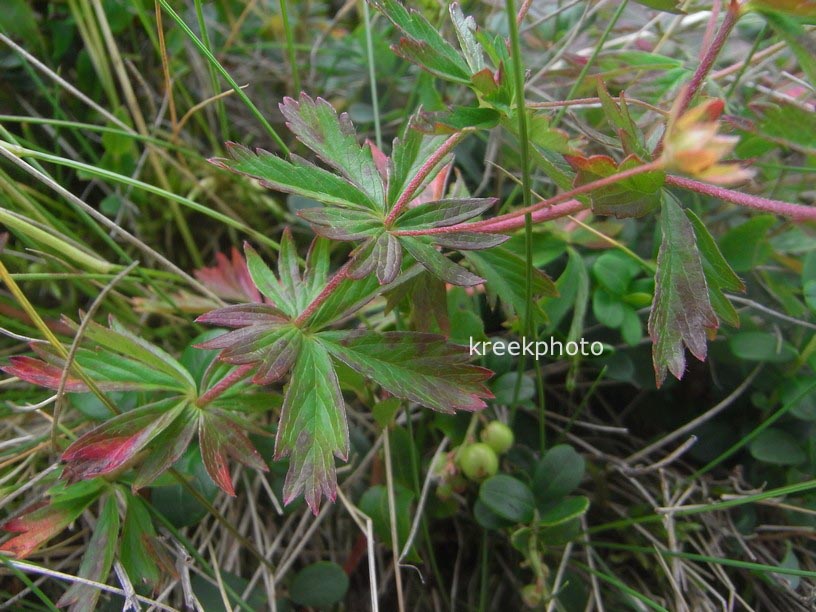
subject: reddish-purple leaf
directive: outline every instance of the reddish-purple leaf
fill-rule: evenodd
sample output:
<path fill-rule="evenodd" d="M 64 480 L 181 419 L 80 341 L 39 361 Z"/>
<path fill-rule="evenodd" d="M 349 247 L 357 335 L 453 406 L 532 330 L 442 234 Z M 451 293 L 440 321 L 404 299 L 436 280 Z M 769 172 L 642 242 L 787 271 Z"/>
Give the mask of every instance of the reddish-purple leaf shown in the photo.
<path fill-rule="evenodd" d="M 663 201 L 661 217 L 662 241 L 658 256 L 654 299 L 648 323 L 648 330 L 653 343 L 653 360 L 657 386 L 661 386 L 669 370 L 677 379 L 682 378 L 686 364 L 684 344 L 698 360 L 705 360 L 707 352 L 707 330 L 717 330 L 718 321 L 710 303 L 709 294 L 700 254 L 697 247 L 695 233 L 692 225 L 680 206 L 672 196 L 667 195 Z"/>
<path fill-rule="evenodd" d="M 287 316 L 276 307 L 266 304 L 238 304 L 210 311 L 198 317 L 195 322 L 211 324 L 217 326 L 237 328 L 254 325 L 279 325 L 288 321 Z M 197 348 L 219 348 L 206 345 L 209 343 L 203 343 Z"/>
<path fill-rule="evenodd" d="M 25 558 L 49 539 L 55 536 L 71 523 L 81 512 L 73 512 L 68 508 L 49 505 L 37 509 L 25 515 L 7 521 L 2 527 L 6 531 L 20 534 L 8 540 L 0 546 L 0 552 L 12 555 L 18 558 Z"/>
<path fill-rule="evenodd" d="M 247 466 L 264 471 L 268 471 L 268 467 L 248 437 L 229 419 L 216 410 L 201 411 L 198 422 L 199 437 L 202 459 L 207 472 L 215 483 L 230 496 L 236 496 L 229 470 L 228 459 L 230 457 Z"/>
<path fill-rule="evenodd" d="M 62 368 L 31 357 L 23 356 L 14 356 L 9 359 L 10 365 L 1 367 L 0 369 L 10 375 L 15 376 L 29 383 L 54 390 L 58 389 L 63 372 Z M 66 378 L 65 392 L 88 392 L 88 387 L 77 377 L 70 375 Z"/>
<path fill-rule="evenodd" d="M 226 300 L 240 302 L 262 302 L 262 297 L 252 281 L 244 258 L 236 248 L 232 246 L 231 253 L 231 259 L 226 257 L 222 252 L 215 253 L 216 261 L 216 266 L 198 269 L 194 273 L 198 279 L 220 297 Z"/>
<path fill-rule="evenodd" d="M 485 407 L 483 399 L 493 397 L 483 383 L 492 375 L 492 371 L 468 363 L 470 356 L 467 347 L 451 344 L 439 335 L 404 332 L 390 332 L 382 333 L 363 331 L 351 332 L 323 332 L 317 336 L 332 355 L 353 369 L 371 379 L 393 395 L 416 402 L 441 412 L 451 413 L 457 410 L 477 411 Z"/>
<path fill-rule="evenodd" d="M 70 481 L 93 478 L 127 467 L 150 442 L 179 416 L 187 404 L 183 402 L 169 408 L 166 402 L 158 406 L 154 405 L 136 409 L 114 417 L 82 436 L 70 445 L 62 455 L 62 460 L 67 464 L 64 470 L 64 476 Z"/>
<path fill-rule="evenodd" d="M 82 483 L 75 485 L 53 487 L 51 503 L 41 502 L 29 507 L 20 515 L 5 522 L 1 528 L 6 531 L 20 534 L 0 545 L 0 552 L 23 558 L 28 556 L 48 540 L 55 536 L 77 518 L 100 493 L 101 487 L 94 483 Z"/>

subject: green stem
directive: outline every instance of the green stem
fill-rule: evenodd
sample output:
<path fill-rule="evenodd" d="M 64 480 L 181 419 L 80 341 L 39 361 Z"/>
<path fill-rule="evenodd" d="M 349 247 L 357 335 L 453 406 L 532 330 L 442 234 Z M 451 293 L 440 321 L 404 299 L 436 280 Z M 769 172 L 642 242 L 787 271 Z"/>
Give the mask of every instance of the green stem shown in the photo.
<path fill-rule="evenodd" d="M 202 41 L 209 53 L 214 56 L 211 41 L 205 19 L 201 0 L 194 1 L 197 20 Z M 223 141 L 229 140 L 229 126 L 225 112 L 224 102 L 220 99 L 216 101 L 216 112 L 218 117 L 222 140 Z M 216 70 L 214 65 L 211 62 L 208 66 L 213 96 L 217 96 L 220 92 Z"/>
<path fill-rule="evenodd" d="M 265 129 L 269 135 L 278 145 L 284 155 L 289 155 L 289 150 L 285 143 L 262 113 L 205 45 L 195 34 L 173 8 L 167 0 L 158 0 L 167 13 L 175 22 L 193 44 L 198 48 L 208 61 L 233 89 L 238 97 L 247 107 Z"/>
<path fill-rule="evenodd" d="M 281 12 L 281 16 L 285 33 L 288 56 L 293 83 L 293 93 L 296 98 L 299 95 L 301 90 L 301 84 L 297 59 L 293 32 L 289 18 L 287 0 L 280 0 L 279 4 Z"/>

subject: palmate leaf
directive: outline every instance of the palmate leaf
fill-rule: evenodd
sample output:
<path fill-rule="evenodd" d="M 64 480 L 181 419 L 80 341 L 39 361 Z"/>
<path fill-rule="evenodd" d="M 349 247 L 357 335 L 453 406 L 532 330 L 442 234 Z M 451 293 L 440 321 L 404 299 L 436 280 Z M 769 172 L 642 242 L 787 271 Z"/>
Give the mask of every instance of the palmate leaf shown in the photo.
<path fill-rule="evenodd" d="M 321 98 L 314 99 L 302 92 L 298 101 L 288 97 L 280 105 L 280 110 L 287 120 L 287 127 L 296 135 L 299 140 L 313 151 L 326 163 L 338 171 L 350 182 L 368 196 L 368 200 L 376 205 L 375 210 L 383 211 L 385 207 L 385 186 L 369 147 L 361 147 L 357 142 L 355 130 L 347 113 L 338 114 L 328 102 Z"/>
<path fill-rule="evenodd" d="M 85 340 L 92 341 L 94 348 L 81 348 L 76 351 L 74 361 L 96 384 L 101 391 L 139 391 L 145 393 L 147 403 L 111 418 L 74 441 L 63 453 L 62 459 L 66 464 L 62 475 L 70 482 L 115 474 L 135 466 L 136 474 L 132 486 L 135 491 L 148 485 L 180 458 L 198 431 L 201 445 L 214 450 L 206 456 L 213 459 L 205 464 L 214 481 L 228 493 L 235 494 L 232 484 L 220 468 L 229 456 L 251 467 L 267 469 L 242 432 L 236 428 L 229 414 L 214 406 L 195 406 L 199 391 L 191 372 L 171 355 L 131 333 L 112 319 L 110 329 L 91 322 L 85 328 Z M 33 384 L 58 390 L 66 361 L 47 345 L 33 344 L 32 348 L 41 359 L 24 356 L 12 357 L 3 370 Z M 287 321 L 286 315 L 270 304 L 254 303 L 229 307 L 211 314 L 209 320 L 221 325 L 246 326 L 253 332 L 252 324 Z M 280 364 L 283 357 L 276 352 L 278 362 L 261 361 L 256 374 L 261 380 L 273 379 L 275 368 L 289 369 Z M 83 381 L 69 374 L 65 388 L 68 393 L 89 391 Z M 237 351 L 226 360 L 238 364 L 256 362 L 256 357 L 247 358 Z M 291 276 L 287 292 L 301 291 L 301 283 Z M 209 376 L 207 387 L 217 384 L 221 377 Z M 76 329 L 77 325 L 66 319 L 68 329 Z M 249 335 L 243 330 L 236 330 L 238 334 Z M 235 341 L 228 333 L 228 343 Z M 291 254 L 292 261 L 296 261 L 296 254 Z"/>
<path fill-rule="evenodd" d="M 700 218 L 690 209 L 686 209 L 685 212 L 693 226 L 696 237 L 698 247 L 702 256 L 703 268 L 708 286 L 711 305 L 719 318 L 734 327 L 739 327 L 740 321 L 737 311 L 724 294 L 723 291 L 732 291 L 745 292 L 745 286 L 743 282 L 736 274 L 723 256 L 716 242 L 707 229 Z"/>
<path fill-rule="evenodd" d="M 370 0 L 371 4 L 397 27 L 403 35 L 398 45 L 391 46 L 394 52 L 404 58 L 417 64 L 428 72 L 449 80 L 470 84 L 471 68 L 459 52 L 441 36 L 437 28 L 431 25 L 419 12 L 406 8 L 396 0 Z"/>
<path fill-rule="evenodd" d="M 334 456 L 346 461 L 349 450 L 348 426 L 346 420 L 344 403 L 335 371 L 326 348 L 313 339 L 306 339 L 302 344 L 285 397 L 275 444 L 275 459 L 291 457 L 289 470 L 284 485 L 284 503 L 288 504 L 303 491 L 307 504 L 317 515 L 322 495 L 333 501 L 336 495 L 336 477 Z"/>
<path fill-rule="evenodd" d="M 259 149 L 255 152 L 237 143 L 226 143 L 231 159 L 213 158 L 208 161 L 216 166 L 257 180 L 265 187 L 276 190 L 299 195 L 325 203 L 350 208 L 376 210 L 378 205 L 363 192 L 346 179 L 314 165 L 295 155 L 290 156 L 291 161 L 287 161 L 267 151 Z"/>
<path fill-rule="evenodd" d="M 618 218 L 631 217 L 642 217 L 660 205 L 660 191 L 664 182 L 665 174 L 662 170 L 643 173 L 620 181 L 612 185 L 594 190 L 589 196 L 594 214 L 612 215 Z M 590 183 L 636 167 L 644 164 L 636 156 L 632 155 L 623 160 L 619 165 L 610 157 L 602 155 L 595 155 L 587 158 L 576 156 L 565 156 L 565 158 L 577 173 L 574 182 L 575 187 Z"/>
<path fill-rule="evenodd" d="M 661 386 L 669 370 L 678 379 L 683 376 L 686 364 L 684 346 L 699 360 L 705 360 L 707 352 L 707 330 L 717 330 L 718 321 L 709 301 L 709 294 L 702 262 L 696 243 L 694 228 L 673 196 L 667 194 L 663 200 L 660 224 L 663 236 L 658 256 L 654 299 L 648 323 L 648 331 L 653 343 L 653 360 L 657 386 Z"/>
<path fill-rule="evenodd" d="M 479 274 L 487 280 L 485 287 L 490 303 L 494 307 L 499 300 L 510 314 L 523 314 L 527 305 L 527 281 L 525 260 L 506 248 L 500 247 L 482 252 L 464 252 L 465 257 Z M 533 298 L 552 297 L 559 295 L 555 285 L 547 275 L 538 269 L 533 269 Z M 534 305 L 534 315 L 539 322 L 546 322 L 546 314 L 536 301 Z"/>
<path fill-rule="evenodd" d="M 486 407 L 482 398 L 493 397 L 483 383 L 493 374 L 488 370 L 468 363 L 470 356 L 466 347 L 451 344 L 439 335 L 407 332 L 390 332 L 382 333 L 362 331 L 344 332 L 327 332 L 318 333 L 317 338 L 335 358 L 374 381 L 391 394 L 420 404 L 441 412 L 450 413 L 460 410 L 474 411 Z"/>

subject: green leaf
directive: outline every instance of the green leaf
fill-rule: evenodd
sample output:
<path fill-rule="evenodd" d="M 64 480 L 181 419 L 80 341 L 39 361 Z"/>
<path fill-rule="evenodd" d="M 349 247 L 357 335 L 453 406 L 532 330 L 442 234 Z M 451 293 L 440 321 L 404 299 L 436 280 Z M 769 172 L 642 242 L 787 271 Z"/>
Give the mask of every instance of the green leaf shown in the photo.
<path fill-rule="evenodd" d="M 812 311 L 816 313 L 816 251 L 810 253 L 805 257 L 801 276 L 802 280 L 803 295 L 805 302 Z"/>
<path fill-rule="evenodd" d="M 137 475 L 132 487 L 135 491 L 149 484 L 176 462 L 187 449 L 197 429 L 196 409 L 192 405 L 187 405 L 180 414 L 153 439 L 153 448 L 137 471 Z"/>
<path fill-rule="evenodd" d="M 119 550 L 119 558 L 130 580 L 137 592 L 156 592 L 160 583 L 167 574 L 174 574 L 173 565 L 161 548 L 157 540 L 157 535 L 148 510 L 143 501 L 137 496 L 127 494 L 127 508 Z"/>
<path fill-rule="evenodd" d="M 477 410 L 486 406 L 482 398 L 492 396 L 483 383 L 491 375 L 490 371 L 467 363 L 470 357 L 468 350 L 464 347 L 447 343 L 443 337 L 437 335 L 406 332 L 389 332 L 381 333 L 363 330 L 352 332 L 322 332 L 317 335 L 320 341 L 334 357 L 375 382 L 397 397 L 417 402 L 432 409 L 449 413 L 458 410 Z"/>
<path fill-rule="evenodd" d="M 724 296 L 723 291 L 745 291 L 745 285 L 732 269 L 720 251 L 715 240 L 708 231 L 700 218 L 691 209 L 686 209 L 686 213 L 693 226 L 698 247 L 702 256 L 703 268 L 708 286 L 710 300 L 716 314 L 721 319 L 733 327 L 739 327 L 739 316 L 731 302 Z"/>
<path fill-rule="evenodd" d="M 300 492 L 305 492 L 305 499 L 312 511 L 317 515 L 322 495 L 333 501 L 336 495 L 336 475 L 334 461 L 335 456 L 345 460 L 349 451 L 349 441 L 344 402 L 330 356 L 323 344 L 312 338 L 305 338 L 302 343 L 285 396 L 275 444 L 275 460 L 290 456 L 290 466 L 284 485 L 284 503 L 289 504 Z"/>
<path fill-rule="evenodd" d="M 526 293 L 526 261 L 522 258 L 504 247 L 497 247 L 487 251 L 472 252 L 468 251 L 463 253 L 465 258 L 486 281 L 485 287 L 491 303 L 494 307 L 499 299 L 511 314 L 519 315 L 525 312 L 527 302 Z M 541 297 L 558 295 L 555 285 L 548 276 L 538 269 L 533 269 L 533 296 L 536 300 Z M 546 321 L 546 315 L 542 308 L 536 303 L 534 307 L 535 320 L 542 322 Z"/>
<path fill-rule="evenodd" d="M 346 112 L 338 115 L 332 106 L 322 98 L 314 99 L 302 92 L 298 101 L 288 97 L 279 105 L 282 113 L 287 120 L 287 127 L 295 134 L 298 139 L 367 196 L 368 200 L 376 205 L 376 210 L 385 211 L 385 190 L 382 177 L 374 161 L 371 150 L 368 146 L 361 147 L 357 141 L 355 130 Z"/>
<path fill-rule="evenodd" d="M 244 243 L 244 249 L 249 273 L 253 282 L 260 292 L 271 301 L 274 306 L 290 317 L 296 316 L 297 308 L 292 298 L 281 284 L 277 277 L 256 252 L 248 243 Z M 285 234 L 282 242 L 288 239 Z"/>
<path fill-rule="evenodd" d="M 371 519 L 374 531 L 379 541 L 384 542 L 387 546 L 391 546 L 391 528 L 388 495 L 388 491 L 384 485 L 375 485 L 364 492 L 358 504 L 359 509 Z M 402 549 L 408 538 L 411 526 L 411 505 L 414 499 L 413 492 L 396 482 L 394 488 L 395 510 L 398 544 L 398 548 Z"/>
<path fill-rule="evenodd" d="M 777 363 L 788 362 L 797 357 L 797 351 L 792 345 L 775 334 L 763 332 L 741 332 L 729 338 L 729 345 L 733 354 L 739 358 L 747 361 Z"/>
<path fill-rule="evenodd" d="M 542 504 L 558 500 L 572 492 L 580 483 L 583 477 L 585 468 L 585 462 L 582 456 L 577 453 L 572 446 L 562 444 L 550 448 L 539 461 L 536 466 L 533 478 L 532 488 L 536 498 Z"/>
<path fill-rule="evenodd" d="M 494 109 L 485 107 L 455 106 L 448 110 L 433 112 L 422 112 L 417 127 L 426 133 L 435 134 L 450 134 L 470 128 L 488 130 L 498 125 L 502 115 Z"/>
<path fill-rule="evenodd" d="M 473 286 L 484 283 L 485 279 L 475 275 L 463 267 L 453 262 L 442 254 L 432 245 L 419 238 L 400 236 L 400 242 L 416 261 L 435 276 L 448 283 L 460 286 Z"/>
<path fill-rule="evenodd" d="M 361 210 L 378 210 L 379 204 L 346 179 L 314 165 L 295 155 L 290 156 L 291 163 L 267 151 L 260 149 L 256 152 L 236 143 L 226 143 L 231 159 L 215 158 L 208 160 L 218 167 L 258 180 L 262 186 L 287 193 L 294 194 L 326 204 Z"/>
<path fill-rule="evenodd" d="M 664 171 L 655 170 L 624 179 L 608 186 L 596 189 L 589 194 L 593 212 L 604 215 L 612 215 L 618 218 L 633 217 L 642 217 L 657 208 L 660 203 L 660 191 L 665 179 Z M 644 165 L 638 157 L 631 155 L 618 164 L 610 157 L 603 155 L 595 155 L 587 158 L 576 156 L 564 156 L 576 172 L 574 186 L 578 187 Z"/>
<path fill-rule="evenodd" d="M 498 530 L 513 525 L 513 521 L 508 521 L 492 511 L 483 503 L 478 498 L 473 507 L 474 518 L 479 525 L 485 529 L 490 530 Z"/>
<path fill-rule="evenodd" d="M 682 14 L 685 12 L 680 8 L 683 3 L 679 0 L 634 0 L 644 6 L 666 12 L 678 14 Z"/>
<path fill-rule="evenodd" d="M 349 277 L 353 279 L 361 279 L 373 272 L 381 285 L 392 283 L 396 278 L 400 271 L 402 263 L 402 251 L 399 240 L 389 232 L 381 232 L 380 234 L 371 238 L 354 252 L 352 262 L 348 270 Z"/>
<path fill-rule="evenodd" d="M 623 296 L 627 291 L 631 282 L 637 277 L 641 270 L 641 266 L 629 256 L 617 251 L 611 251 L 601 254 L 592 266 L 592 274 L 597 283 L 603 287 L 614 296 Z"/>
<path fill-rule="evenodd" d="M 759 461 L 775 465 L 798 465 L 804 462 L 807 457 L 794 436 L 780 429 L 769 428 L 760 433 L 750 444 L 749 449 L 753 457 Z"/>
<path fill-rule="evenodd" d="M 106 328 L 94 322 L 90 322 L 86 327 L 84 333 L 85 339 L 138 361 L 152 369 L 163 373 L 177 381 L 178 387 L 184 390 L 190 390 L 195 389 L 195 383 L 189 372 L 173 357 L 165 351 L 144 339 L 130 332 L 115 319 L 110 317 L 109 322 L 110 328 Z M 62 319 L 74 330 L 78 329 L 77 325 L 67 319 Z"/>
<path fill-rule="evenodd" d="M 697 359 L 704 361 L 707 353 L 706 329 L 717 330 L 718 322 L 709 300 L 705 277 L 693 227 L 674 197 L 667 194 L 663 202 L 660 224 L 663 236 L 658 256 L 654 299 L 648 323 L 648 331 L 653 343 L 653 363 L 658 387 L 664 382 L 668 370 L 678 379 L 682 377 L 685 370 L 684 344 Z"/>
<path fill-rule="evenodd" d="M 442 78 L 466 84 L 470 83 L 471 70 L 467 63 L 453 46 L 442 37 L 438 29 L 431 25 L 419 12 L 406 8 L 396 0 L 371 0 L 372 5 L 389 19 L 400 31 L 402 35 L 399 44 L 392 46 L 393 51 L 407 60 L 415 63 L 429 72 Z"/>
<path fill-rule="evenodd" d="M 572 520 L 586 513 L 589 507 L 589 499 L 583 496 L 578 496 L 561 499 L 554 503 L 541 509 L 537 524 L 541 526 L 548 527 L 558 525 Z"/>
<path fill-rule="evenodd" d="M 536 390 L 536 384 L 534 379 L 530 376 L 526 374 L 522 374 L 520 383 L 518 385 L 518 393 L 516 393 L 516 389 L 519 373 L 515 371 L 511 371 L 503 374 L 494 380 L 490 386 L 491 390 L 495 396 L 494 400 L 497 405 L 511 406 L 516 399 L 519 404 L 530 400 L 535 396 Z M 494 355 L 498 353 L 507 354 L 504 350 L 496 351 L 496 347 L 498 341 L 492 341 L 493 349 L 489 354 Z"/>
<path fill-rule="evenodd" d="M 484 56 L 484 52 L 481 46 L 476 39 L 474 32 L 478 29 L 474 19 L 472 16 L 465 17 L 458 3 L 452 3 L 449 7 L 450 15 L 465 59 L 472 73 L 476 73 L 485 68 Z"/>
<path fill-rule="evenodd" d="M 415 128 L 416 120 L 412 118 L 401 137 L 394 139 L 391 155 L 388 159 L 388 184 L 387 203 L 390 210 L 407 187 L 415 180 L 421 169 L 425 172 L 428 168 L 423 168 L 429 159 L 440 147 L 447 140 L 445 135 L 426 136 Z M 426 173 L 425 177 L 417 186 L 415 193 L 422 193 L 425 188 L 452 159 L 452 153 L 444 156 Z"/>
<path fill-rule="evenodd" d="M 780 102 L 767 108 L 759 107 L 762 113 L 756 123 L 746 123 L 746 131 L 763 139 L 790 149 L 809 155 L 816 155 L 816 118 L 813 113 L 792 104 Z"/>
<path fill-rule="evenodd" d="M 623 324 L 625 319 L 627 306 L 622 300 L 620 296 L 613 295 L 603 288 L 597 288 L 593 293 L 593 313 L 600 323 L 605 326 L 611 328 L 618 328 Z"/>
<path fill-rule="evenodd" d="M 767 236 L 768 231 L 777 223 L 774 215 L 759 215 L 752 218 L 727 232 L 720 241 L 720 247 L 723 255 L 737 273 L 750 271 L 759 265 L 763 264 L 771 256 L 771 249 L 768 243 Z"/>
<path fill-rule="evenodd" d="M 326 238 L 343 241 L 354 241 L 366 238 L 382 230 L 384 221 L 375 217 L 368 211 L 334 207 L 311 207 L 297 211 L 298 216 L 307 221 L 315 233 Z"/>
<path fill-rule="evenodd" d="M 115 496 L 109 494 L 106 498 L 81 563 L 78 576 L 85 579 L 104 583 L 111 569 L 119 533 L 120 522 Z M 95 587 L 76 582 L 60 597 L 57 607 L 72 606 L 74 610 L 93 610 L 97 604 L 101 591 Z"/>
<path fill-rule="evenodd" d="M 457 224 L 472 219 L 488 209 L 496 203 L 497 198 L 458 198 L 428 202 L 409 209 L 400 216 L 397 221 L 397 227 L 401 230 L 407 230 L 445 227 Z"/>
<path fill-rule="evenodd" d="M 550 333 L 557 329 L 560 323 L 570 310 L 574 310 L 573 318 L 568 339 L 574 341 L 579 339 L 582 334 L 584 317 L 586 312 L 589 293 L 589 277 L 584 259 L 574 248 L 567 248 L 568 259 L 566 267 L 554 285 L 559 296 L 542 300 L 542 305 L 548 315 L 550 322 L 546 332 Z"/>
<path fill-rule="evenodd" d="M 621 140 L 624 150 L 628 154 L 634 154 L 643 159 L 647 159 L 650 155 L 650 151 L 646 144 L 642 133 L 629 114 L 624 94 L 621 91 L 619 103 L 611 97 L 602 78 L 598 78 L 598 93 L 604 113 L 609 124 L 615 128 Z"/>
<path fill-rule="evenodd" d="M 504 519 L 516 523 L 526 523 L 532 520 L 535 508 L 535 500 L 532 492 L 524 483 L 517 479 L 503 474 L 499 474 L 488 479 L 481 484 L 479 491 L 479 501 L 483 504 L 492 512 Z"/>
<path fill-rule="evenodd" d="M 811 84 L 816 83 L 816 47 L 813 43 L 812 36 L 798 21 L 776 10 L 763 11 L 764 16 L 773 29 L 785 42 L 797 59 L 808 80 Z M 798 7 L 805 11 L 805 16 L 812 18 L 816 17 L 816 8 L 812 1 L 807 0 L 798 3 Z M 785 3 L 790 4 L 790 0 L 777 0 L 774 4 L 774 10 L 780 4 Z"/>
<path fill-rule="evenodd" d="M 348 576 L 338 564 L 327 561 L 321 561 L 310 565 L 301 570 L 295 575 L 289 590 L 290 598 L 299 605 L 312 608 L 326 608 L 342 601 L 345 596 L 349 586 Z"/>

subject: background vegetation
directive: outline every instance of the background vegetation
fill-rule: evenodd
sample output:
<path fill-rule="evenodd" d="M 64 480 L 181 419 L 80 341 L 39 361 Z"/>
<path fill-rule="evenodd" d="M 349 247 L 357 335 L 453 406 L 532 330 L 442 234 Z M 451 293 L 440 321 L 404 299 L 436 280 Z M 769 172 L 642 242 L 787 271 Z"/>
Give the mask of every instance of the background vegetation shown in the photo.
<path fill-rule="evenodd" d="M 0 515 L 10 536 L 0 547 L 0 609 L 122 609 L 333 609 L 488 610 L 522 605 L 546 609 L 811 610 L 816 579 L 814 551 L 816 382 L 816 260 L 812 210 L 816 159 L 814 2 L 603 1 L 461 2 L 461 13 L 433 0 L 411 3 L 421 17 L 404 17 L 395 2 L 235 1 L 6 0 L 0 15 L 0 176 L 2 365 L 8 374 L 0 383 Z M 414 124 L 456 147 L 450 177 L 433 164 L 426 198 L 498 198 L 480 210 L 487 219 L 508 213 L 504 244 L 451 257 L 488 283 L 444 284 L 410 264 L 422 258 L 408 252 L 402 284 L 344 318 L 339 307 L 326 327 L 376 333 L 443 332 L 454 342 L 539 337 L 604 342 L 604 356 L 534 361 L 490 354 L 473 362 L 494 372 L 483 391 L 475 369 L 433 361 L 458 404 L 420 400 L 388 379 L 390 368 L 364 376 L 333 356 L 349 424 L 347 461 L 338 461 L 336 502 L 287 494 L 287 459 L 275 460 L 275 436 L 291 379 L 230 380 L 246 363 L 220 363 L 214 327 L 236 322 L 210 312 L 231 303 L 260 301 L 258 278 L 302 266 L 317 228 L 336 227 L 297 212 L 317 206 L 308 182 L 266 190 L 247 159 L 228 162 L 227 141 L 318 161 L 300 131 L 287 129 L 279 104 L 288 95 L 293 119 L 319 96 L 353 121 L 358 145 L 368 139 L 387 155 Z M 670 325 L 653 324 L 651 338 L 680 334 L 667 348 L 653 347 L 648 326 L 657 270 L 696 241 L 703 291 L 663 296 L 676 321 L 705 303 L 715 322 L 684 334 Z M 215 387 L 204 426 L 159 423 L 131 455 L 112 456 L 154 423 L 110 427 L 100 439 L 83 435 L 112 418 L 178 396 L 174 414 L 187 415 Z M 327 241 L 320 262 L 340 270 L 356 245 Z M 552 213 L 539 207 L 528 225 L 515 210 L 579 190 Z M 444 415 L 446 407 L 475 407 L 482 397 L 485 410 Z M 698 78 L 700 96 L 691 102 L 682 86 Z M 481 35 L 469 40 L 464 15 L 472 15 Z M 635 179 L 596 181 L 634 167 Z M 682 120 L 682 106 L 706 110 Z M 325 286 L 305 279 L 305 291 Z"/>

